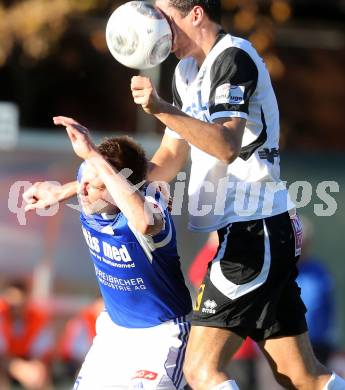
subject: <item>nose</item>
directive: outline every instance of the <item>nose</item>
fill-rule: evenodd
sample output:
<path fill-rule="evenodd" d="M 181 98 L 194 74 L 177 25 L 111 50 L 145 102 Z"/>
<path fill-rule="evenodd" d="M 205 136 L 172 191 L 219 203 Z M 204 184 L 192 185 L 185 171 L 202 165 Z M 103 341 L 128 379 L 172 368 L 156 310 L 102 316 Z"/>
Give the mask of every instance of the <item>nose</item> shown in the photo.
<path fill-rule="evenodd" d="M 79 187 L 79 191 L 78 191 L 80 195 L 85 196 L 89 195 L 88 194 L 88 191 L 89 183 L 85 181 L 81 182 Z"/>

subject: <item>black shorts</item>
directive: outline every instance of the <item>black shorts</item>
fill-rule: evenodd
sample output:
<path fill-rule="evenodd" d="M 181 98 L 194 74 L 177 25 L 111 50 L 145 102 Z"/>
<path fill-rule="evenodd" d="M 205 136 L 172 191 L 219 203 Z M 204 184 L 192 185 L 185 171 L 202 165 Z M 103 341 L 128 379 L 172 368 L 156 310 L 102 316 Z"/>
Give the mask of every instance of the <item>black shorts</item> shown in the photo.
<path fill-rule="evenodd" d="M 299 218 L 296 214 L 292 215 L 287 212 L 279 215 L 259 220 L 232 223 L 218 231 L 219 239 L 219 246 L 213 260 L 209 263 L 207 273 L 200 287 L 193 313 L 192 325 L 227 328 L 244 338 L 248 336 L 257 341 L 280 336 L 290 336 L 304 333 L 307 329 L 305 317 L 306 308 L 300 297 L 300 289 L 296 282 L 298 272 L 296 264 L 300 254 L 302 239 L 302 230 Z"/>

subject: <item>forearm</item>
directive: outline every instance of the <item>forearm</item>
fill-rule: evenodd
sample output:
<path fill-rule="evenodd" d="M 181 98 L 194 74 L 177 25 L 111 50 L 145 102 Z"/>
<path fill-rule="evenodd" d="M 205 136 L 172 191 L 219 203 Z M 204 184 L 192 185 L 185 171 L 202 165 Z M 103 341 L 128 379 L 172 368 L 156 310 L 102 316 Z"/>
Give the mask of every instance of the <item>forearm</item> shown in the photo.
<path fill-rule="evenodd" d="M 76 195 L 77 193 L 78 182 L 76 181 L 71 181 L 73 182 L 69 182 L 61 186 L 58 197 L 59 202 L 64 201 Z"/>
<path fill-rule="evenodd" d="M 157 216 L 152 213 L 152 209 L 146 205 L 144 195 L 136 189 L 114 168 L 99 154 L 95 154 L 92 158 L 88 160 L 95 168 L 116 205 L 126 217 L 131 225 L 144 234 L 155 234 L 156 230 L 159 226 L 155 226 L 157 221 Z"/>
<path fill-rule="evenodd" d="M 219 123 L 210 123 L 199 120 L 189 116 L 170 104 L 163 101 L 158 112 L 154 114 L 156 118 L 183 137 L 186 141 L 207 153 L 225 162 L 230 163 L 237 157 L 239 148 L 238 137 L 236 133 L 236 129 L 230 129 Z"/>

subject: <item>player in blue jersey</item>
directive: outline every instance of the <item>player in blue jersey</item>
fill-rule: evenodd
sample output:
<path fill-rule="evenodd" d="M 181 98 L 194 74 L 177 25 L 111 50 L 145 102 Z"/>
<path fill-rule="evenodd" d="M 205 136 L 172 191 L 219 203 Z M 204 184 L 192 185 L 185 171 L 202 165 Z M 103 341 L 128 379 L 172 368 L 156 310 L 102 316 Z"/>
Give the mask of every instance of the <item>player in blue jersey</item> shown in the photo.
<path fill-rule="evenodd" d="M 80 390 L 90 390 L 111 388 L 126 389 L 182 389 L 185 385 L 182 372 L 182 365 L 190 326 L 185 316 L 191 311 L 191 299 L 183 277 L 177 252 L 174 225 L 159 191 L 153 190 L 150 197 L 150 187 L 144 184 L 147 171 L 147 161 L 143 151 L 130 137 L 117 137 L 106 140 L 97 147 L 90 140 L 87 129 L 68 117 L 54 117 L 54 124 L 65 126 L 75 153 L 84 160 L 78 172 L 78 195 L 81 208 L 81 221 L 83 234 L 89 248 L 100 290 L 105 303 L 105 309 L 98 318 L 96 326 L 97 334 L 83 364 L 74 388 Z M 39 207 L 38 199 L 33 197 L 27 209 Z"/>

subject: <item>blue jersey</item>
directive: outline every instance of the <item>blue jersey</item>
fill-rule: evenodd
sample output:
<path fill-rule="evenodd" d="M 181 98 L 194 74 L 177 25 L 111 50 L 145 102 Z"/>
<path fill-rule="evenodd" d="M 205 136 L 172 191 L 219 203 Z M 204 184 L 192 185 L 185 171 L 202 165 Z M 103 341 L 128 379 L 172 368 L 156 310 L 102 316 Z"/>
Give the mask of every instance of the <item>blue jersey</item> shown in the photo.
<path fill-rule="evenodd" d="M 166 209 L 162 209 L 164 216 L 164 227 L 160 233 L 152 237 L 142 235 L 129 225 L 125 216 L 121 213 L 111 217 L 97 214 L 87 216 L 81 213 L 82 230 L 90 251 L 100 289 L 108 312 L 112 320 L 118 325 L 130 328 L 141 328 L 150 327 L 189 313 L 192 307 L 189 291 L 185 284 L 177 252 L 175 230 L 170 214 Z"/>
<path fill-rule="evenodd" d="M 333 345 L 334 337 L 335 312 L 334 307 L 334 281 L 328 269 L 317 259 L 310 258 L 299 262 L 299 274 L 296 281 L 301 289 L 301 297 L 307 308 L 306 318 L 308 326 L 309 335 L 312 343 L 317 343 L 329 345 Z"/>

